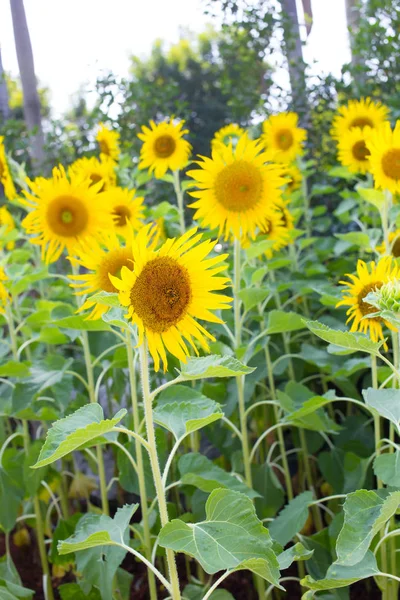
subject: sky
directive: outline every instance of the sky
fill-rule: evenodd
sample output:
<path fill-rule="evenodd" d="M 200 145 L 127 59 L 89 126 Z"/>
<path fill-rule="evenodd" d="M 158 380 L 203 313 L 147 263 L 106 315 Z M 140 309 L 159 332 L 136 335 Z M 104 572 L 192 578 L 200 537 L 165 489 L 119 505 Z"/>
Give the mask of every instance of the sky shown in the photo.
<path fill-rule="evenodd" d="M 177 42 L 181 28 L 189 27 L 194 32 L 201 32 L 210 20 L 203 12 L 204 1 L 200 0 L 24 0 L 34 54 L 36 75 L 41 83 L 50 88 L 50 100 L 55 114 L 61 114 L 70 104 L 70 98 L 82 84 L 92 84 L 102 70 L 112 70 L 116 75 L 123 76 L 127 74 L 129 65 L 129 56 L 133 54 L 144 56 L 148 54 L 155 39 L 160 38 L 170 43 Z M 312 64 L 315 60 L 314 72 L 339 74 L 342 64 L 349 60 L 349 50 L 345 20 L 345 0 L 312 0 L 314 19 L 313 27 L 304 50 L 305 59 Z M 15 50 L 9 0 L 0 0 L 0 41 L 4 69 L 14 75 L 19 74 Z"/>

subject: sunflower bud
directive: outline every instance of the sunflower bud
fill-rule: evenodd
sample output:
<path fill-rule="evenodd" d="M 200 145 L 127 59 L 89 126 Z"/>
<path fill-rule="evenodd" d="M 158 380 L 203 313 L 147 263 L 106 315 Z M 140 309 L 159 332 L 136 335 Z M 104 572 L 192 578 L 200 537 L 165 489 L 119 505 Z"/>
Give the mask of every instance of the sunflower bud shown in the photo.
<path fill-rule="evenodd" d="M 380 310 L 386 310 L 395 313 L 400 313 L 400 280 L 394 279 L 382 285 L 380 289 L 376 290 L 368 295 L 368 301 Z"/>

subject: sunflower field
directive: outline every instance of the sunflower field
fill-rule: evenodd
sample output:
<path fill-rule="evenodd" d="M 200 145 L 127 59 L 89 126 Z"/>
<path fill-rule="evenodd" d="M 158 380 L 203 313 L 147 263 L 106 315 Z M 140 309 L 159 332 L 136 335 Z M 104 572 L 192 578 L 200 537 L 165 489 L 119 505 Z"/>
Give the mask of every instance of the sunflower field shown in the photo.
<path fill-rule="evenodd" d="M 232 122 L 216 132 L 206 155 L 192 155 L 191 133 L 178 116 L 143 124 L 139 135 L 140 155 L 128 158 L 121 146 L 119 130 L 106 123 L 97 124 L 92 155 L 54 166 L 50 175 L 27 176 L 24 165 L 11 155 L 6 137 L 0 137 L 0 180 L 6 201 L 0 209 L 0 599 L 36 598 L 70 600 L 224 600 L 398 598 L 400 578 L 400 263 L 400 128 L 385 105 L 366 96 L 339 105 L 329 134 L 338 154 L 319 183 L 307 132 L 294 111 L 270 115 L 256 134 Z M 323 201 L 334 193 L 334 208 Z"/>

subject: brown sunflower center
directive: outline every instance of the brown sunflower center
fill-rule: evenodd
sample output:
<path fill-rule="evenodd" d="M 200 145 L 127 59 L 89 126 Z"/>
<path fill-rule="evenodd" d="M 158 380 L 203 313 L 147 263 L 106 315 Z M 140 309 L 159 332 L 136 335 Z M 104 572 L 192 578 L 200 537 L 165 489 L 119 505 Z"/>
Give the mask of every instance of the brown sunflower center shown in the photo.
<path fill-rule="evenodd" d="M 363 316 L 368 315 L 374 313 L 379 310 L 374 306 L 365 301 L 364 299 L 369 293 L 381 288 L 383 284 L 382 282 L 376 282 L 365 285 L 359 293 L 357 299 L 358 303 L 358 307 Z M 381 319 L 378 316 L 377 319 Z"/>
<path fill-rule="evenodd" d="M 278 146 L 281 150 L 288 150 L 293 144 L 294 139 L 293 136 L 292 132 L 288 129 L 283 129 L 276 133 L 276 142 Z"/>
<path fill-rule="evenodd" d="M 400 235 L 398 236 L 397 236 L 392 245 L 391 249 L 391 253 L 395 258 L 399 258 L 400 256 Z"/>
<path fill-rule="evenodd" d="M 101 181 L 104 178 L 98 173 L 91 173 L 90 175 L 90 179 L 92 182 L 92 184 L 95 184 Z"/>
<path fill-rule="evenodd" d="M 373 122 L 370 118 L 366 117 L 356 117 L 350 124 L 350 128 L 358 127 L 363 128 L 368 126 L 372 128 L 374 126 Z"/>
<path fill-rule="evenodd" d="M 192 297 L 191 283 L 187 269 L 179 264 L 174 258 L 164 256 L 155 258 L 147 263 L 140 274 L 131 290 L 130 297 L 133 310 L 143 322 L 144 326 L 156 333 L 162 333 L 178 323 L 185 314 Z"/>
<path fill-rule="evenodd" d="M 262 194 L 263 184 L 262 177 L 259 169 L 249 162 L 241 160 L 228 165 L 217 175 L 214 186 L 215 194 L 217 201 L 225 208 L 234 212 L 244 212 L 254 207 L 260 200 Z"/>
<path fill-rule="evenodd" d="M 110 155 L 110 149 L 108 143 L 104 140 L 100 140 L 99 143 L 100 151 L 101 153 L 106 155 Z"/>
<path fill-rule="evenodd" d="M 106 254 L 99 268 L 100 284 L 102 290 L 106 292 L 113 293 L 117 292 L 117 290 L 111 282 L 109 278 L 109 274 L 119 277 L 121 270 L 124 265 L 131 270 L 133 269 L 133 261 L 132 252 L 126 248 L 119 248 Z"/>
<path fill-rule="evenodd" d="M 392 179 L 396 180 L 400 180 L 400 148 L 392 148 L 385 153 L 382 158 L 382 169 L 386 176 Z"/>
<path fill-rule="evenodd" d="M 154 151 L 158 159 L 159 158 L 167 158 L 171 156 L 174 152 L 176 148 L 176 143 L 173 137 L 169 135 L 163 135 L 158 137 L 157 137 L 154 143 Z"/>
<path fill-rule="evenodd" d="M 353 156 L 356 160 L 363 161 L 367 161 L 370 154 L 370 153 L 366 145 L 364 140 L 359 140 L 353 145 L 352 150 Z"/>
<path fill-rule="evenodd" d="M 131 212 L 127 206 L 123 205 L 114 208 L 113 213 L 114 219 L 114 223 L 116 227 L 122 227 L 126 225 L 129 220 L 131 216 Z"/>
<path fill-rule="evenodd" d="M 89 219 L 89 215 L 87 209 L 82 200 L 76 197 L 66 195 L 54 198 L 50 203 L 47 209 L 47 220 L 49 228 L 55 233 L 63 237 L 75 237 L 81 234 L 86 229 Z"/>
<path fill-rule="evenodd" d="M 4 165 L 2 160 L 0 160 L 0 179 L 2 178 L 5 172 L 5 165 Z"/>

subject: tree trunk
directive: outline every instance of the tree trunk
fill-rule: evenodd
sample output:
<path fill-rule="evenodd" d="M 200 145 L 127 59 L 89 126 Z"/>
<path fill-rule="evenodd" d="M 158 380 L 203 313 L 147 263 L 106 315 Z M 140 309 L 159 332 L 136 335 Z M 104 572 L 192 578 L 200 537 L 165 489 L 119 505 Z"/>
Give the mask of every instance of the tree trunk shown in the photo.
<path fill-rule="evenodd" d="M 355 37 L 359 29 L 361 19 L 360 0 L 345 0 L 346 15 L 351 55 L 351 61 L 353 80 L 356 87 L 356 91 L 360 96 L 362 93 L 362 89 L 365 83 L 366 75 L 364 69 L 364 61 L 362 56 L 356 51 L 355 44 Z"/>
<path fill-rule="evenodd" d="M 303 57 L 302 47 L 296 2 L 296 0 L 281 0 L 283 35 L 285 52 L 288 63 L 288 67 L 290 82 L 292 93 L 292 103 L 294 110 L 302 115 L 306 114 L 308 104 L 306 90 L 305 65 Z"/>
<path fill-rule="evenodd" d="M 8 93 L 6 81 L 2 63 L 1 46 L 0 49 L 0 113 L 4 121 L 8 119 L 10 114 Z"/>
<path fill-rule="evenodd" d="M 35 170 L 39 169 L 44 160 L 44 138 L 41 119 L 41 107 L 37 87 L 32 49 L 26 17 L 23 0 L 10 0 L 16 51 L 18 61 L 23 94 L 24 115 L 27 127 L 31 135 L 31 155 Z"/>

